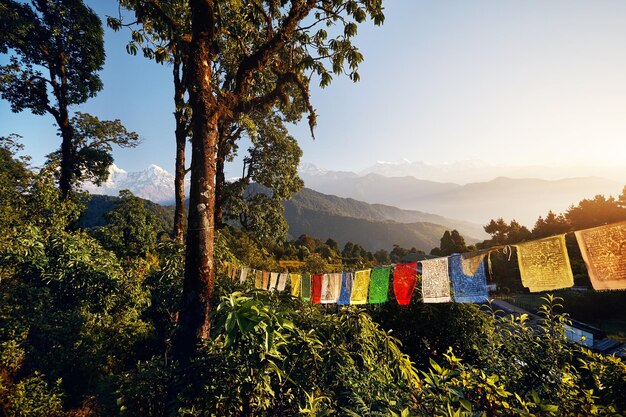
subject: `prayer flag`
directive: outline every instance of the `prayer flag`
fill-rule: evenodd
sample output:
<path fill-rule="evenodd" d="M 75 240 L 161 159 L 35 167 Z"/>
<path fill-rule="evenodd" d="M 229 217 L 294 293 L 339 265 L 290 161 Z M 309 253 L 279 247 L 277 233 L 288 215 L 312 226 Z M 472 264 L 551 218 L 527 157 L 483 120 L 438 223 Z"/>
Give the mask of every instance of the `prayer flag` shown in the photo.
<path fill-rule="evenodd" d="M 340 296 L 337 304 L 341 305 L 345 305 L 350 304 L 350 298 L 352 290 L 353 282 L 353 274 L 349 272 L 343 272 L 342 277 Z"/>
<path fill-rule="evenodd" d="M 270 273 L 270 278 L 268 287 L 269 291 L 275 291 L 278 281 L 279 273 L 273 272 Z"/>
<path fill-rule="evenodd" d="M 255 288 L 258 289 L 262 289 L 263 287 L 263 272 L 258 270 L 256 270 L 255 273 Z"/>
<path fill-rule="evenodd" d="M 269 286 L 270 276 L 270 272 L 263 271 L 262 274 L 262 289 L 263 289 L 267 290 Z"/>
<path fill-rule="evenodd" d="M 554 290 L 573 286 L 573 277 L 567 252 L 564 235 L 559 235 L 516 245 L 520 272 L 522 284 L 532 292 L 536 292 Z"/>
<path fill-rule="evenodd" d="M 482 303 L 488 301 L 488 294 L 485 270 L 483 261 L 486 255 L 484 254 L 454 254 L 449 257 L 450 276 L 454 293 L 454 301 L 458 303 Z"/>
<path fill-rule="evenodd" d="M 321 302 L 324 304 L 337 303 L 340 293 L 341 287 L 342 273 L 332 273 L 330 274 L 324 274 L 324 278 Z"/>
<path fill-rule="evenodd" d="M 247 268 L 242 268 L 240 275 L 239 281 L 241 285 L 242 284 L 245 283 L 249 269 Z"/>
<path fill-rule="evenodd" d="M 299 274 L 290 274 L 291 284 L 291 295 L 297 298 L 300 294 L 301 280 L 301 275 Z"/>
<path fill-rule="evenodd" d="M 277 287 L 276 286 L 277 291 L 283 292 L 285 290 L 288 274 L 286 273 L 281 273 L 279 275 Z"/>
<path fill-rule="evenodd" d="M 312 282 L 311 275 L 307 273 L 301 275 L 301 296 L 304 301 L 311 301 L 311 296 Z"/>
<path fill-rule="evenodd" d="M 626 289 L 626 221 L 615 224 L 602 226 L 575 232 L 576 238 L 586 265 L 591 282 L 595 290 L 613 290 Z"/>
<path fill-rule="evenodd" d="M 311 301 L 314 303 L 320 303 L 321 301 L 322 282 L 323 278 L 323 274 L 313 274 L 311 278 Z"/>
<path fill-rule="evenodd" d="M 350 304 L 356 305 L 365 304 L 367 303 L 367 299 L 369 286 L 370 276 L 370 269 L 366 270 L 356 271 L 354 274 L 354 279 L 350 301 Z"/>
<path fill-rule="evenodd" d="M 421 261 L 422 269 L 422 295 L 424 303 L 442 303 L 451 301 L 450 294 L 450 286 L 448 272 L 448 258 L 436 258 L 427 260 Z"/>
<path fill-rule="evenodd" d="M 393 288 L 395 297 L 399 305 L 408 305 L 412 297 L 415 288 L 417 275 L 417 265 L 416 261 L 411 263 L 395 264 L 393 275 Z"/>
<path fill-rule="evenodd" d="M 391 267 L 390 266 L 374 267 L 371 272 L 369 294 L 369 303 L 374 304 L 386 302 L 388 297 L 389 279 Z"/>

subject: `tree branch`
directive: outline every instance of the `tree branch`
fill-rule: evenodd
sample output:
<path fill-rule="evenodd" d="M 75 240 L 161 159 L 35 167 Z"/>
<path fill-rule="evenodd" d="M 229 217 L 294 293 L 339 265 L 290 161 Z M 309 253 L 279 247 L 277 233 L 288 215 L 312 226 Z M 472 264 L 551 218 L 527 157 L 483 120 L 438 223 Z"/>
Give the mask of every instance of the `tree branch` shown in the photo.
<path fill-rule="evenodd" d="M 270 57 L 284 45 L 297 29 L 297 25 L 310 11 L 316 5 L 316 0 L 307 0 L 306 3 L 301 3 L 297 0 L 292 0 L 292 6 L 286 18 L 278 31 L 267 41 L 257 49 L 254 53 L 243 59 L 236 73 L 234 93 L 236 100 L 240 100 L 247 92 L 252 76 L 267 63 Z"/>

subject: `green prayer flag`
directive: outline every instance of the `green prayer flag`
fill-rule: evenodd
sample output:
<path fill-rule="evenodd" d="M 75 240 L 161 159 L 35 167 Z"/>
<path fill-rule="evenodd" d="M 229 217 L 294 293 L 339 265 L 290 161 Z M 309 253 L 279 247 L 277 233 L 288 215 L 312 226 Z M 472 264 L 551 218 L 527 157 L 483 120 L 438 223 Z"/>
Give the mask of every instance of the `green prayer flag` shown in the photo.
<path fill-rule="evenodd" d="M 385 266 L 383 267 L 378 267 L 372 268 L 370 279 L 369 298 L 369 304 L 383 303 L 388 300 L 388 294 L 391 266 Z"/>
<path fill-rule="evenodd" d="M 310 301 L 311 299 L 311 275 L 307 273 L 303 274 L 302 273 L 301 282 L 301 296 L 304 301 Z"/>

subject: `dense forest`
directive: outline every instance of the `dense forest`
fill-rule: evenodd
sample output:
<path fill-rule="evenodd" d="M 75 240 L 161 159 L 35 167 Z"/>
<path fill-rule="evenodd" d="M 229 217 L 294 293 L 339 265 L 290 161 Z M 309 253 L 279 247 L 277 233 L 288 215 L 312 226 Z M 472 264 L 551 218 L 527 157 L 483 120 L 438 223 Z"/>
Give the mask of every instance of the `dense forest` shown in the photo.
<path fill-rule="evenodd" d="M 306 302 L 285 292 L 268 292 L 226 277 L 225 262 L 270 269 L 281 268 L 281 260 L 302 271 L 335 271 L 400 261 L 421 251 L 397 246 L 371 253 L 355 242 L 322 241 L 305 235 L 288 242 L 282 203 L 303 187 L 296 171 L 302 152 L 285 125 L 306 118 L 313 133 L 317 117 L 310 99 L 310 82 L 328 86 L 336 75 L 359 81 L 358 65 L 364 58 L 353 43 L 359 24 L 369 20 L 378 26 L 385 20 L 381 1 L 251 1 L 119 0 L 125 12 L 106 21 L 110 29 L 130 31 L 127 52 L 170 65 L 175 94 L 176 204 L 173 215 L 125 190 L 115 199 L 102 199 L 95 216 L 93 199 L 80 189 L 85 180 L 97 184 L 106 180 L 114 146 L 135 147 L 140 137 L 120 123 L 73 110 L 104 88 L 99 75 L 105 61 L 102 20 L 80 0 L 0 0 L 0 53 L 10 55 L 8 64 L 0 66 L 0 94 L 16 113 L 25 110 L 55 118 L 61 144 L 42 167 L 31 167 L 17 134 L 0 138 L 0 416 L 288 416 L 292 415 L 399 416 L 544 416 L 621 415 L 626 409 L 626 364 L 618 357 L 602 355 L 565 339 L 569 316 L 563 312 L 562 299 L 545 293 L 535 322 L 525 315 L 507 316 L 488 305 L 422 303 L 419 288 L 409 306 L 398 306 L 395 300 L 376 306 L 331 308 Z M 626 192 L 616 200 L 599 197 L 579 203 L 562 216 L 549 214 L 530 231 L 513 221 L 495 220 L 484 228 L 493 237 L 478 247 L 504 244 L 623 219 Z M 240 180 L 226 182 L 223 165 L 234 158 L 241 137 L 251 139 Z M 457 231 L 445 231 L 435 255 L 471 250 Z M 269 189 L 269 193 L 247 194 L 246 189 L 252 182 Z M 190 203 L 186 208 L 183 181 L 190 172 Z M 185 146 L 191 146 L 191 166 L 185 166 Z M 511 278 L 498 284 L 514 290 Z M 502 268 L 495 260 L 494 275 Z"/>

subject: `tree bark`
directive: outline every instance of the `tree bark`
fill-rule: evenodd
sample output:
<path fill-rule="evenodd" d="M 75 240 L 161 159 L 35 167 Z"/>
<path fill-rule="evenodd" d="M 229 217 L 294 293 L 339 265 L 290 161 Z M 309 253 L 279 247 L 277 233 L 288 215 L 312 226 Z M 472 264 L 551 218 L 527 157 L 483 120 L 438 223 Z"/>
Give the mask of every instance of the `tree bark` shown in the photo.
<path fill-rule="evenodd" d="M 173 353 L 178 360 L 185 363 L 194 354 L 200 341 L 209 338 L 210 325 L 209 314 L 211 310 L 210 299 L 213 291 L 214 277 L 213 252 L 215 189 L 215 157 L 218 134 L 219 111 L 212 87 L 211 67 L 214 24 L 213 2 L 208 0 L 190 0 L 192 15 L 192 38 L 190 43 L 188 82 L 189 100 L 192 112 L 192 148 L 190 201 L 186 245 L 184 281 L 178 332 L 174 345 Z"/>
<path fill-rule="evenodd" d="M 176 147 L 175 174 L 175 194 L 174 237 L 178 242 L 183 243 L 184 239 L 185 213 L 185 209 L 184 205 L 185 199 L 185 194 L 184 183 L 186 171 L 185 170 L 185 153 L 187 134 L 187 120 L 185 119 L 184 108 L 185 104 L 184 100 L 185 88 L 181 75 L 181 66 L 183 66 L 180 53 L 176 52 L 173 66 L 174 86 L 175 117 L 176 125 L 175 129 Z"/>

